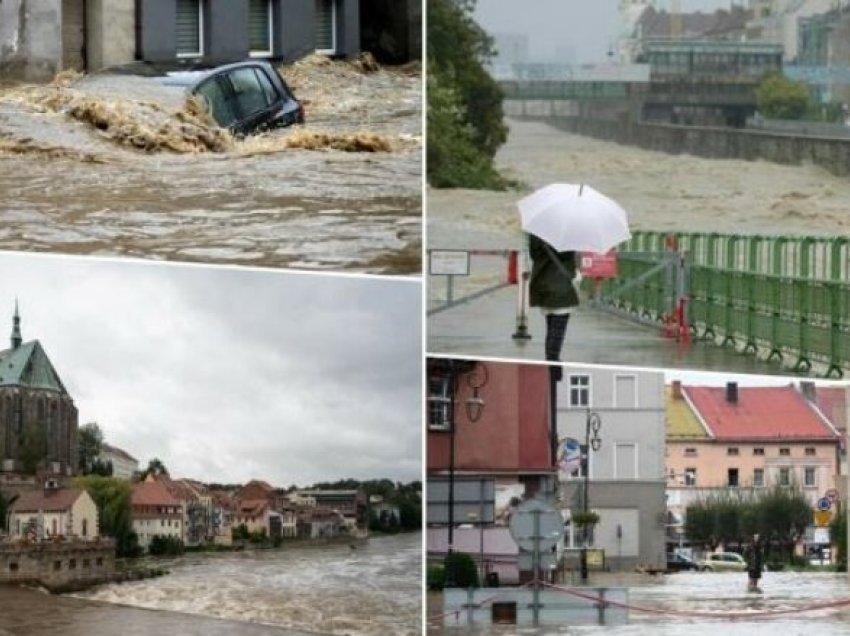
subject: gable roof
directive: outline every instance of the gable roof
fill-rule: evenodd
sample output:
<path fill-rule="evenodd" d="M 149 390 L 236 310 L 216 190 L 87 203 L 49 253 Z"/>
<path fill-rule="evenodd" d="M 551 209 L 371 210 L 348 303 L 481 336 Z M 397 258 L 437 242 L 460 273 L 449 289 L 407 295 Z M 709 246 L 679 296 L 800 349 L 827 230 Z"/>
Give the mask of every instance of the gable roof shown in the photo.
<path fill-rule="evenodd" d="M 666 413 L 666 436 L 669 441 L 703 439 L 708 439 L 709 435 L 700 421 L 698 416 L 692 409 L 684 394 L 677 396 L 673 386 L 667 386 L 665 407 Z"/>
<path fill-rule="evenodd" d="M 22 492 L 19 497 L 11 506 L 10 510 L 15 513 L 38 512 L 61 512 L 70 509 L 77 500 L 83 494 L 83 490 L 73 488 L 26 491 Z"/>
<path fill-rule="evenodd" d="M 145 481 L 134 484 L 131 499 L 132 506 L 178 506 L 182 503 L 176 499 L 169 491 L 164 484 L 158 481 Z"/>
<path fill-rule="evenodd" d="M 681 36 L 687 38 L 707 36 L 719 36 L 733 32 L 744 31 L 747 22 L 754 16 L 753 11 L 735 5 L 731 10 L 719 9 L 712 13 L 697 12 L 680 14 Z M 658 11 L 650 6 L 645 9 L 638 20 L 639 31 L 643 37 L 670 37 L 673 25 L 673 15 L 665 10 Z"/>
<path fill-rule="evenodd" d="M 791 385 L 782 387 L 738 387 L 738 398 L 736 404 L 727 401 L 727 389 L 723 387 L 682 387 L 695 408 L 717 440 L 742 440 L 777 441 L 808 440 L 813 441 L 838 441 L 837 435 L 803 396 Z"/>
<path fill-rule="evenodd" d="M 818 407 L 824 415 L 838 431 L 846 430 L 848 426 L 848 395 L 850 392 L 850 387 L 817 387 L 815 401 Z"/>
<path fill-rule="evenodd" d="M 68 393 L 38 339 L 22 344 L 18 347 L 0 351 L 0 386 L 10 386 L 34 388 L 51 390 L 66 394 Z"/>
<path fill-rule="evenodd" d="M 101 454 L 109 453 L 116 456 L 132 462 L 138 463 L 138 460 L 122 449 L 111 445 L 103 441 L 101 448 L 102 448 Z"/>

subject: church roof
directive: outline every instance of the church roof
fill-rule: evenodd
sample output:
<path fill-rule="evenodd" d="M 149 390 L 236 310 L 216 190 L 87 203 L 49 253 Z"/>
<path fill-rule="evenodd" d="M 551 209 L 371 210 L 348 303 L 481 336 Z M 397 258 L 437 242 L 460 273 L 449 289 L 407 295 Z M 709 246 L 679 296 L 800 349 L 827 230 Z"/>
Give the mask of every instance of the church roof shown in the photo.
<path fill-rule="evenodd" d="M 0 352 L 0 386 L 11 386 L 44 389 L 67 393 L 66 389 L 38 340 L 34 340 Z"/>
<path fill-rule="evenodd" d="M 84 491 L 74 488 L 26 491 L 22 493 L 18 499 L 11 505 L 11 511 L 15 513 L 44 512 L 61 512 L 70 509 Z"/>

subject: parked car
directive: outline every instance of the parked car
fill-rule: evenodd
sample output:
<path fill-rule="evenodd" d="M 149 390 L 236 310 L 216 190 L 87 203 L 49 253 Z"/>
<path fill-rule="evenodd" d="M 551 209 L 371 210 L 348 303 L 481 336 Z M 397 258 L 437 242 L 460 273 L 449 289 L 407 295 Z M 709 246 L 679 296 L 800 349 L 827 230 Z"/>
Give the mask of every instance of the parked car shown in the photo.
<path fill-rule="evenodd" d="M 684 555 L 676 553 L 667 554 L 667 560 L 666 567 L 668 572 L 675 572 L 693 570 L 699 570 L 699 564 L 692 559 Z"/>
<path fill-rule="evenodd" d="M 236 134 L 243 135 L 304 122 L 304 110 L 302 105 L 295 97 L 285 81 L 270 63 L 260 60 L 253 60 L 218 67 L 202 73 L 201 78 L 189 87 L 189 94 L 196 96 L 218 124 Z"/>
<path fill-rule="evenodd" d="M 703 571 L 736 571 L 741 572 L 745 571 L 747 567 L 747 563 L 740 554 L 728 552 L 722 552 L 708 554 L 704 560 L 699 561 L 699 569 Z"/>

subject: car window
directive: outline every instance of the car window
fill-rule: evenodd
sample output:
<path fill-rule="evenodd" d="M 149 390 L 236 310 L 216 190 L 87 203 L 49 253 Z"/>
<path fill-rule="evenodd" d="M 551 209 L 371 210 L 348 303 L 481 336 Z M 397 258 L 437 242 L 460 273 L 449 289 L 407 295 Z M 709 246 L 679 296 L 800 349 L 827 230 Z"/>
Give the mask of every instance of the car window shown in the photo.
<path fill-rule="evenodd" d="M 236 101 L 243 117 L 248 117 L 265 109 L 270 103 L 266 93 L 261 85 L 253 68 L 247 67 L 233 70 L 228 75 L 234 90 Z"/>
<path fill-rule="evenodd" d="M 269 104 L 276 102 L 279 98 L 277 91 L 269 78 L 263 69 L 257 68 L 255 70 L 258 80 L 264 91 Z"/>
<path fill-rule="evenodd" d="M 232 101 L 232 97 L 226 94 L 220 82 L 217 78 L 213 78 L 201 84 L 195 91 L 195 94 L 200 100 L 203 106 L 216 122 L 223 127 L 229 127 L 236 119 L 236 113 Z"/>

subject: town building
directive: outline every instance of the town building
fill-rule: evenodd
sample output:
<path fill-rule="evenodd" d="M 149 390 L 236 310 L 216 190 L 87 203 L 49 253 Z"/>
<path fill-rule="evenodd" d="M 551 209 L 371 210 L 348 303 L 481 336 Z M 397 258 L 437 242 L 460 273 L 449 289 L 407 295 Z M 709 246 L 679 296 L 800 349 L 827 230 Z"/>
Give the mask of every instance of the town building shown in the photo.
<path fill-rule="evenodd" d="M 826 13 L 835 8 L 838 3 L 834 0 L 751 0 L 753 14 L 746 24 L 746 36 L 749 41 L 767 42 L 781 45 L 783 50 L 783 58 L 786 63 L 797 63 L 800 43 L 799 30 L 801 21 L 813 16 Z"/>
<path fill-rule="evenodd" d="M 214 64 L 237 61 L 252 57 L 291 61 L 315 51 L 329 55 L 349 57 L 359 54 L 361 36 L 359 0 L 243 0 L 224 2 L 213 0 L 4 0 L 0 5 L 0 74 L 32 79 L 49 78 L 62 69 L 89 71 L 140 61 L 164 64 Z"/>
<path fill-rule="evenodd" d="M 26 538 L 32 541 L 56 539 L 74 539 L 91 540 L 99 537 L 98 512 L 95 503 L 86 491 L 74 488 L 59 488 L 51 481 L 42 489 L 21 492 L 11 505 L 9 511 L 9 533 L 12 538 Z"/>
<path fill-rule="evenodd" d="M 184 537 L 184 507 L 182 502 L 176 498 L 162 482 L 157 480 L 151 480 L 134 484 L 131 499 L 132 521 L 134 531 L 137 535 L 139 546 L 144 549 L 148 548 L 152 539 L 156 536 L 169 537 L 183 541 Z"/>
<path fill-rule="evenodd" d="M 367 499 L 364 491 L 357 489 L 348 489 L 346 490 L 304 490 L 298 492 L 298 497 L 302 499 L 308 498 L 315 501 L 315 507 L 323 507 L 339 513 L 344 521 L 345 526 L 351 533 L 366 529 L 368 525 L 368 508 Z"/>
<path fill-rule="evenodd" d="M 272 511 L 268 499 L 238 499 L 237 497 L 236 502 L 237 506 L 233 514 L 233 527 L 245 526 L 249 533 L 262 533 L 270 537 L 270 519 Z"/>
<path fill-rule="evenodd" d="M 10 348 L 0 352 L 0 472 L 33 474 L 37 471 L 55 475 L 71 476 L 76 472 L 78 420 L 77 408 L 41 344 L 38 340 L 24 342 L 21 333 L 21 320 L 16 303 Z"/>
<path fill-rule="evenodd" d="M 322 506 L 302 509 L 297 521 L 297 537 L 304 539 L 311 539 L 334 538 L 339 536 L 346 526 L 346 521 L 338 511 Z"/>
<path fill-rule="evenodd" d="M 803 391 L 792 385 L 777 387 L 742 387 L 731 381 L 724 387 L 687 386 L 674 381 L 668 395 L 668 421 L 666 466 L 668 507 L 671 512 L 671 524 L 682 525 L 688 505 L 713 493 L 744 490 L 757 491 L 775 486 L 800 488 L 814 509 L 817 501 L 839 485 L 839 433 L 818 405 L 813 387 L 805 383 Z"/>
<path fill-rule="evenodd" d="M 121 479 L 132 480 L 138 471 L 139 464 L 138 460 L 122 449 L 103 442 L 101 446 L 101 451 L 97 458 L 102 463 L 108 462 L 112 467 L 112 476 Z"/>
<path fill-rule="evenodd" d="M 587 479 L 587 509 L 600 515 L 589 546 L 604 551 L 605 566 L 613 570 L 629 570 L 639 565 L 651 568 L 663 568 L 665 564 L 664 538 L 665 512 L 664 445 L 665 441 L 664 380 L 661 372 L 614 369 L 567 367 L 558 398 L 558 434 L 561 449 L 560 458 L 561 503 L 567 523 L 566 544 L 567 554 L 574 563 L 578 561 L 578 551 L 583 545 L 582 536 L 569 520 L 585 508 L 584 487 Z M 598 416 L 598 431 L 594 432 L 593 422 Z M 585 438 L 590 431 L 590 448 Z"/>
<path fill-rule="evenodd" d="M 477 549 L 470 555 L 478 561 L 482 577 L 496 576 L 502 584 L 518 583 L 522 578 L 517 549 L 505 551 L 502 547 L 486 550 L 487 545 L 502 545 L 511 513 L 522 500 L 535 496 L 555 505 L 556 474 L 549 404 L 549 374 L 545 366 L 438 359 L 428 359 L 427 460 L 427 547 L 429 560 L 441 561 L 448 550 L 461 551 L 461 536 L 470 528 L 485 548 L 483 553 Z"/>

